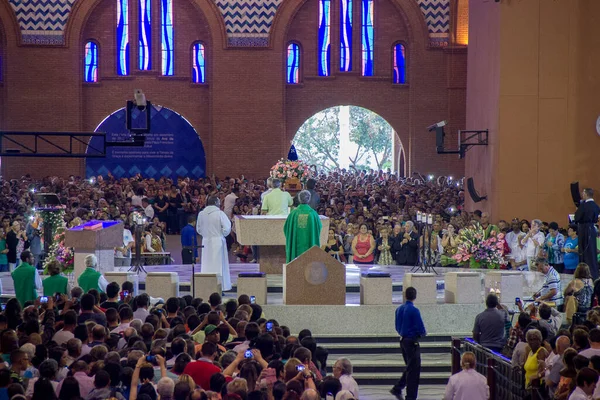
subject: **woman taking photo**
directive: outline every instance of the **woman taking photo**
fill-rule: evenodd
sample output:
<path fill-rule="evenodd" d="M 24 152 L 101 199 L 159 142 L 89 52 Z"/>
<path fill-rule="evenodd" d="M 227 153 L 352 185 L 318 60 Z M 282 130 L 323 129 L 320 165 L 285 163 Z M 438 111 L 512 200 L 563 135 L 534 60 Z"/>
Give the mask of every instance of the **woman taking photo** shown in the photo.
<path fill-rule="evenodd" d="M 372 235 L 368 233 L 368 228 L 366 224 L 361 224 L 360 226 L 358 235 L 354 238 L 352 243 L 353 257 L 353 262 L 356 264 L 372 264 L 374 261 L 374 253 L 376 245 L 375 241 Z"/>

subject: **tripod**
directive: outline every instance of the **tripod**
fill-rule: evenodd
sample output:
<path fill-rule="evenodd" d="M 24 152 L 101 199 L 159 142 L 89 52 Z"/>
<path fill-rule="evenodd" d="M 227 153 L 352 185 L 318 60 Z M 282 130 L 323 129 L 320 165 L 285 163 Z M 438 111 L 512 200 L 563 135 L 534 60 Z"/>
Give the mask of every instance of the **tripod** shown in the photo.
<path fill-rule="evenodd" d="M 142 259 L 142 236 L 144 224 L 135 224 L 134 234 L 135 244 L 134 248 L 135 250 L 134 255 L 130 269 L 127 271 L 132 271 L 139 274 L 141 271 L 147 274 L 147 272 L 144 267 L 144 263 Z"/>
<path fill-rule="evenodd" d="M 182 250 L 188 250 L 192 252 L 192 274 L 191 278 L 192 290 L 192 296 L 195 296 L 195 267 L 196 259 L 195 254 L 196 250 L 204 247 L 203 245 L 199 245 L 195 244 L 197 245 L 184 246 L 183 245 Z"/>
<path fill-rule="evenodd" d="M 432 226 L 427 220 L 423 221 L 417 221 L 419 235 L 422 240 L 419 245 L 419 262 L 411 269 L 411 273 L 419 270 L 425 273 L 434 272 L 437 276 L 438 274 L 434 267 L 436 263 L 436 257 L 433 256 L 431 247 L 433 231 Z M 428 237 L 428 241 L 427 246 L 424 239 L 426 233 Z"/>

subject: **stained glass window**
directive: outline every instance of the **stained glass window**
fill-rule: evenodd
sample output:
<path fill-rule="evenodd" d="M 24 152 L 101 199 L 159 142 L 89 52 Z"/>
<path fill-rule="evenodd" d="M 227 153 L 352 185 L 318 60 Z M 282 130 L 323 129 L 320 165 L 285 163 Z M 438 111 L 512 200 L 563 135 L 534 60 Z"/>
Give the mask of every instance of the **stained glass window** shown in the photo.
<path fill-rule="evenodd" d="M 318 51 L 319 51 L 318 72 L 319 76 L 330 76 L 330 54 L 331 28 L 330 24 L 331 18 L 331 13 L 330 0 L 319 0 L 319 27 L 318 38 L 319 42 Z"/>
<path fill-rule="evenodd" d="M 91 41 L 86 43 L 84 50 L 84 82 L 98 82 L 98 47 L 96 43 Z"/>
<path fill-rule="evenodd" d="M 193 83 L 205 83 L 206 76 L 205 75 L 205 48 L 204 44 L 200 43 L 195 43 L 193 47 L 192 73 Z"/>
<path fill-rule="evenodd" d="M 117 71 L 118 75 L 129 75 L 129 14 L 128 0 L 117 0 Z"/>
<path fill-rule="evenodd" d="M 138 66 L 140 70 L 152 70 L 151 48 L 152 44 L 151 23 L 151 0 L 139 0 L 138 15 L 138 33 L 139 37 L 138 44 L 139 62 Z"/>
<path fill-rule="evenodd" d="M 374 37 L 373 14 L 374 7 L 373 0 L 362 0 L 362 76 L 374 76 L 374 70 L 373 59 L 374 57 Z"/>
<path fill-rule="evenodd" d="M 287 84 L 296 84 L 300 81 L 299 77 L 300 63 L 300 46 L 296 43 L 289 43 L 287 50 Z"/>
<path fill-rule="evenodd" d="M 352 0 L 340 0 L 340 71 L 352 71 L 352 26 L 353 22 L 352 15 L 353 11 Z"/>
<path fill-rule="evenodd" d="M 393 49 L 393 84 L 406 84 L 406 61 L 405 46 L 402 44 L 396 44 Z"/>
<path fill-rule="evenodd" d="M 161 0 L 161 12 L 162 16 L 161 21 L 161 33 L 162 55 L 162 75 L 169 76 L 174 75 L 174 63 L 173 65 L 174 58 L 173 35 L 173 13 L 172 0 Z"/>

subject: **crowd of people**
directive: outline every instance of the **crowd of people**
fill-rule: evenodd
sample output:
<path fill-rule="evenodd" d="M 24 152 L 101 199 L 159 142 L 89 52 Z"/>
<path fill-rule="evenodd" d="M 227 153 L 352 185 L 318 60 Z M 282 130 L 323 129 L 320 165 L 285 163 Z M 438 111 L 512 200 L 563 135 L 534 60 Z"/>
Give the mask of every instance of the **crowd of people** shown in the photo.
<path fill-rule="evenodd" d="M 329 396 L 336 400 L 359 399 L 359 388 L 352 376 L 352 364 L 346 357 L 333 362 L 332 374 L 327 374 L 328 351 L 319 345 L 307 328 L 292 336 L 289 328 L 272 319 L 266 319 L 261 306 L 252 302 L 250 297 L 244 294 L 223 304 L 220 293 L 212 293 L 207 302 L 191 296 L 155 300 L 146 293 L 135 296 L 133 283 L 102 282 L 101 276 L 91 265 L 78 280 L 79 286 L 69 289 L 58 281 L 43 285 L 44 296 L 39 296 L 31 289 L 33 277 L 19 277 L 28 283 L 16 288 L 16 297 L 8 300 L 0 317 L 0 398 L 14 400 L 103 400 L 107 399 L 128 400 L 291 400 L 295 399 L 316 400 Z"/>

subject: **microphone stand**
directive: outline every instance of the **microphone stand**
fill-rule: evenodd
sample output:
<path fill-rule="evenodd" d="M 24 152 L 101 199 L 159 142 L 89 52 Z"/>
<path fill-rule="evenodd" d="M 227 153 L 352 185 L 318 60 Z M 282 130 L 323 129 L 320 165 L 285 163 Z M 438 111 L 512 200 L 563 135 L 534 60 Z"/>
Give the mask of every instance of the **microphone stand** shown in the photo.
<path fill-rule="evenodd" d="M 192 296 L 195 297 L 195 268 L 196 258 L 194 255 L 195 250 L 200 249 L 204 247 L 203 245 L 192 245 L 188 246 L 183 246 L 182 249 L 187 250 L 191 250 L 192 252 L 192 277 L 191 281 L 192 287 Z"/>
<path fill-rule="evenodd" d="M 132 259 L 132 263 L 130 269 L 127 271 L 132 271 L 139 274 L 141 271 L 147 274 L 147 272 L 144 267 L 144 263 L 142 259 L 142 236 L 144 225 L 144 223 L 136 223 L 134 231 L 134 240 L 135 246 L 134 256 Z"/>

